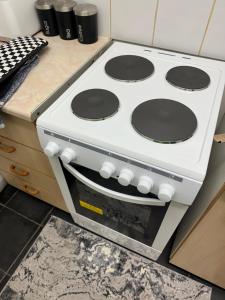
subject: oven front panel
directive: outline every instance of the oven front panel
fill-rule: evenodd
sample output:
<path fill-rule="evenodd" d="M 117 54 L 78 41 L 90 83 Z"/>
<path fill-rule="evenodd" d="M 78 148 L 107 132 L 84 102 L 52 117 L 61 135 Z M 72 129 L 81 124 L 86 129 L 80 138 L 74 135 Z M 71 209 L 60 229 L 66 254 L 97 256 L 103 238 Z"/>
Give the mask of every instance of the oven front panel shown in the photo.
<path fill-rule="evenodd" d="M 71 195 L 73 203 L 75 207 L 76 213 L 114 230 L 124 235 L 149 246 L 151 246 L 167 211 L 168 205 L 162 206 L 153 206 L 130 203 L 118 200 L 104 195 L 95 191 L 76 179 L 64 168 L 63 168 Z M 102 186 L 117 192 L 131 195 L 132 196 L 136 196 L 143 197 L 143 195 L 138 192 L 136 188 L 132 186 L 126 187 L 121 186 L 115 179 L 104 179 L 96 172 L 86 168 L 73 164 L 73 167 L 90 180 Z M 156 196 L 152 194 L 148 194 L 147 197 L 151 198 L 155 197 L 157 201 Z"/>
<path fill-rule="evenodd" d="M 165 184 L 169 184 L 174 188 L 175 192 L 172 200 L 187 205 L 191 205 L 195 198 L 200 188 L 202 183 L 166 170 L 132 159 L 104 149 L 102 149 L 92 145 L 86 144 L 77 140 L 62 136 L 46 130 L 39 129 L 39 135 L 42 134 L 41 142 L 43 149 L 50 142 L 56 143 L 61 151 L 56 155 L 58 156 L 62 155 L 63 149 L 69 149 L 76 153 L 76 158 L 72 162 L 99 172 L 105 162 L 109 162 L 115 166 L 115 173 L 111 176 L 115 179 L 117 179 L 123 169 L 129 169 L 134 175 L 134 177 L 130 184 L 137 188 L 138 183 L 141 177 L 144 176 L 150 177 L 154 182 L 151 192 L 158 196 L 160 185 Z"/>

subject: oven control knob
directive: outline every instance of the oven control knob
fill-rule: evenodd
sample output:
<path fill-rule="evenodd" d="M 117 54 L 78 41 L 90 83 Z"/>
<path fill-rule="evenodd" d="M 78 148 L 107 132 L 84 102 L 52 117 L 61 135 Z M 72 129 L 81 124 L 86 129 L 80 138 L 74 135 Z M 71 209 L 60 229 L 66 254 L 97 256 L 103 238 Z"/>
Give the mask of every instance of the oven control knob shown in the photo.
<path fill-rule="evenodd" d="M 55 155 L 59 153 L 60 149 L 59 145 L 54 142 L 48 142 L 48 143 L 44 149 L 44 153 L 49 157 L 53 157 Z"/>
<path fill-rule="evenodd" d="M 166 202 L 170 202 L 171 201 L 173 196 L 174 196 L 175 191 L 174 187 L 169 184 L 161 184 L 159 188 L 158 198 L 162 201 Z"/>
<path fill-rule="evenodd" d="M 140 193 L 147 194 L 149 193 L 153 186 L 153 181 L 150 177 L 146 176 L 142 176 L 139 181 L 137 187 L 137 188 Z"/>
<path fill-rule="evenodd" d="M 110 178 L 115 171 L 115 167 L 112 163 L 108 162 L 104 162 L 99 172 L 100 172 L 100 174 L 103 178 L 108 179 Z"/>
<path fill-rule="evenodd" d="M 63 162 L 68 164 L 69 163 L 76 158 L 76 154 L 75 151 L 69 148 L 67 148 L 61 153 L 60 157 Z"/>
<path fill-rule="evenodd" d="M 119 176 L 118 181 L 121 185 L 126 186 L 128 186 L 131 182 L 134 177 L 134 175 L 132 171 L 128 169 L 122 169 Z"/>

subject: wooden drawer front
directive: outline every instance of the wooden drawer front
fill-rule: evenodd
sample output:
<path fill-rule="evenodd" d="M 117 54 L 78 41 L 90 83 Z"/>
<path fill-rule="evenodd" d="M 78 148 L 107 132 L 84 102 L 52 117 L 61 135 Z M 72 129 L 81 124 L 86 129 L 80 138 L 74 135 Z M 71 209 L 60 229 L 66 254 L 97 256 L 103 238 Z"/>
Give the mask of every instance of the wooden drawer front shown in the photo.
<path fill-rule="evenodd" d="M 30 147 L 36 149 L 40 151 L 42 151 L 39 141 L 36 128 L 34 123 L 28 122 L 13 116 L 3 113 L 1 113 L 5 126 L 5 128 L 1 129 L 0 130 L 0 136 L 2 136 Z"/>
<path fill-rule="evenodd" d="M 7 139 L 0 136 L 0 156 L 2 156 L 6 158 L 22 164 L 33 169 L 43 173 L 49 176 L 54 177 L 54 175 L 48 160 L 44 153 L 41 152 L 30 148 Z"/>
<path fill-rule="evenodd" d="M 42 189 L 47 190 L 51 190 L 58 189 L 58 185 L 55 179 L 52 177 L 47 176 L 39 172 L 29 168 L 16 162 L 12 161 L 0 156 L 0 169 L 20 178 L 32 184 L 37 185 Z"/>
<path fill-rule="evenodd" d="M 52 190 L 50 186 L 47 191 L 39 187 L 38 183 L 36 184 L 32 184 L 23 179 L 22 179 L 17 176 L 12 175 L 4 171 L 0 170 L 0 172 L 9 184 L 29 194 L 50 204 L 66 211 L 68 211 L 65 204 L 63 197 L 58 187 L 53 189 Z"/>

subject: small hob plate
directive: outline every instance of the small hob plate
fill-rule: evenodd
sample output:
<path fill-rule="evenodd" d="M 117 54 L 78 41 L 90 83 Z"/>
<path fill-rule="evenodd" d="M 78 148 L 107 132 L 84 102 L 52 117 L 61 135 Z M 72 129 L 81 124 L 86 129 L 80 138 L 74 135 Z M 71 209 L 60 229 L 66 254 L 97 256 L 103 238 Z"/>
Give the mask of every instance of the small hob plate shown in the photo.
<path fill-rule="evenodd" d="M 135 130 L 142 135 L 147 138 L 156 142 L 163 143 L 176 143 L 184 141 L 190 138 L 194 133 L 197 127 L 197 120 L 195 114 L 186 106 L 176 101 L 167 99 L 153 99 L 142 103 L 138 106 L 137 106 L 132 115 L 132 124 Z"/>
<path fill-rule="evenodd" d="M 200 90 L 204 89 L 208 87 L 210 83 L 210 78 L 208 74 L 202 70 L 195 67 L 187 66 L 179 66 L 173 68 L 169 70 L 166 76 L 166 80 L 172 85 L 179 88 L 192 91 L 196 90 Z"/>
<path fill-rule="evenodd" d="M 138 81 L 143 80 L 149 77 L 153 74 L 154 70 L 154 65 L 149 60 L 145 58 L 140 56 L 130 55 L 122 55 L 113 58 L 107 62 L 105 66 L 105 70 L 108 75 L 114 79 L 116 79 L 122 81 Z"/>
<path fill-rule="evenodd" d="M 96 121 L 99 120 L 103 120 L 112 116 L 118 111 L 119 107 L 119 100 L 117 96 L 111 92 L 107 90 L 103 89 L 90 89 L 82 92 L 76 95 L 72 101 L 71 106 L 73 113 L 78 117 L 83 119 Z"/>

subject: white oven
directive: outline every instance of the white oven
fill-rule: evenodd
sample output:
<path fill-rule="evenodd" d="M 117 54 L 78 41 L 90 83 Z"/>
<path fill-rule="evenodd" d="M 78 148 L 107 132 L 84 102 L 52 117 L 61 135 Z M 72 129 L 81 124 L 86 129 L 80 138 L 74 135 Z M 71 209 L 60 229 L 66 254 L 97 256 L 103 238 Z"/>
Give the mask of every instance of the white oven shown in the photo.
<path fill-rule="evenodd" d="M 60 187 L 69 211 L 73 218 L 75 223 L 123 246 L 147 257 L 156 260 L 157 259 L 175 230 L 190 205 L 189 201 L 194 198 L 200 188 L 202 183 L 182 177 L 170 172 L 147 165 L 137 161 L 84 143 L 49 131 L 38 128 L 39 136 L 41 136 L 41 143 L 47 154 L 55 175 Z M 139 192 L 135 185 L 124 186 L 118 183 L 119 172 L 126 167 L 134 170 L 138 178 L 140 173 L 144 176 L 149 176 L 159 183 L 152 188 L 151 193 L 144 194 Z M 118 171 L 107 180 L 100 175 L 101 167 L 106 161 L 113 163 Z M 164 187 L 164 201 L 158 198 L 160 188 Z M 172 186 L 176 191 L 171 202 L 170 197 L 170 193 L 169 186 Z M 61 149 L 56 155 L 55 152 L 57 149 Z M 72 160 L 73 153 L 77 153 Z M 190 190 L 188 195 L 185 191 Z M 132 181 L 135 183 L 135 177 Z"/>
<path fill-rule="evenodd" d="M 153 259 L 157 259 L 175 230 L 188 208 L 194 201 L 205 177 L 225 83 L 225 63 L 219 61 L 114 41 L 110 47 L 78 78 L 37 121 L 38 133 L 42 147 L 49 159 L 69 210 L 76 223 L 127 248 Z"/>

